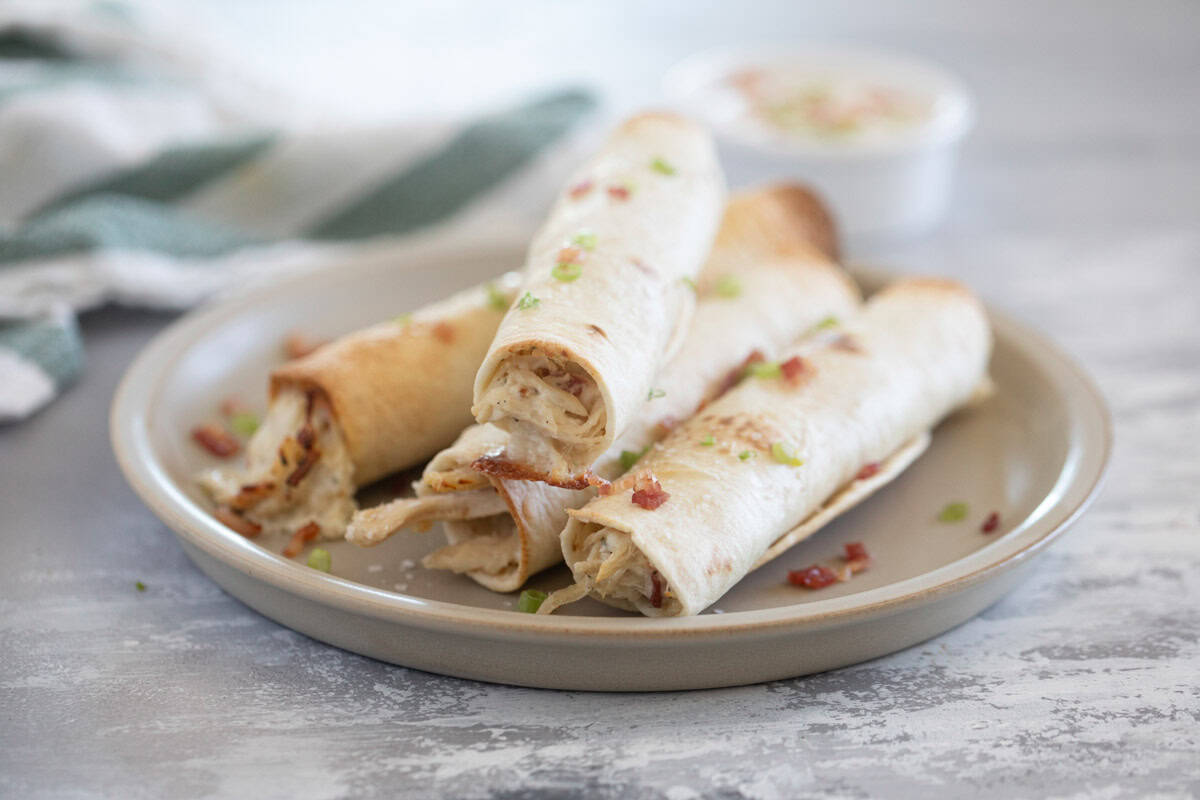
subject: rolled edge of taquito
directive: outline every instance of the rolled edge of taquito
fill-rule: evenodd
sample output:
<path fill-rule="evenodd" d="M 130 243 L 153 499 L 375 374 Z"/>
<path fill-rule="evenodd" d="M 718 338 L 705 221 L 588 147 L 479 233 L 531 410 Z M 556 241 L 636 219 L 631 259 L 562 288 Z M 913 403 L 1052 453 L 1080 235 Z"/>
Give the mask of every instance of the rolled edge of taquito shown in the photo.
<path fill-rule="evenodd" d="M 713 242 L 724 201 L 724 183 L 711 137 L 702 127 L 672 113 L 645 113 L 629 119 L 614 132 L 599 153 L 573 176 L 529 250 L 520 291 L 529 304 L 505 318 L 476 377 L 473 409 L 477 422 L 493 422 L 511 433 L 509 461 L 520 468 L 519 475 L 575 488 L 589 466 L 613 444 L 649 394 L 653 377 L 675 351 L 689 321 L 695 298 L 684 282 L 698 274 Z"/>
<path fill-rule="evenodd" d="M 361 485 L 419 462 L 447 444 L 471 421 L 469 410 L 474 373 L 506 309 L 512 304 L 520 276 L 509 272 L 488 283 L 464 291 L 412 313 L 348 334 L 274 370 L 270 379 L 268 410 L 248 445 L 243 465 L 205 471 L 197 480 L 218 506 L 218 518 L 245 534 L 289 532 L 315 522 L 323 539 L 341 537 L 356 508 L 353 493 Z"/>
<path fill-rule="evenodd" d="M 750 570 L 820 527 L 803 524 L 827 506 L 843 511 L 887 481 L 865 482 L 837 502 L 837 493 L 850 487 L 866 464 L 906 463 L 921 449 L 920 438 L 947 414 L 969 403 L 977 387 L 985 381 L 992 338 L 983 306 L 958 283 L 937 279 L 907 279 L 892 285 L 869 300 L 864 312 L 841 328 L 795 346 L 786 355 L 800 360 L 796 380 L 748 380 L 673 432 L 640 463 L 637 475 L 617 483 L 613 493 L 572 511 L 560 541 L 576 583 L 543 603 L 544 614 L 587 593 L 608 604 L 654 616 L 693 615 L 710 606 Z M 889 480 L 901 471 L 893 468 L 880 473 Z M 644 492 L 640 505 L 632 502 L 636 492 Z"/>
<path fill-rule="evenodd" d="M 411 314 L 347 335 L 275 370 L 270 377 L 270 397 L 289 387 L 318 392 L 329 404 L 354 466 L 354 483 L 360 486 L 430 457 L 451 442 L 472 421 L 470 411 L 473 377 L 515 295 L 520 276 L 509 272 L 486 285 L 471 288 Z"/>

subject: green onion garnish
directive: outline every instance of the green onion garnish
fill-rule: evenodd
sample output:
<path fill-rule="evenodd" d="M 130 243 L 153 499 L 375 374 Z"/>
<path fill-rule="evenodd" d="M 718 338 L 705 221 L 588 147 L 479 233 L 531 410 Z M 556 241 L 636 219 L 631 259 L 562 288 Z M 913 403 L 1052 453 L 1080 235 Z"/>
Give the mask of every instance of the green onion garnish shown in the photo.
<path fill-rule="evenodd" d="M 651 163 L 651 168 L 655 171 L 661 174 L 670 176 L 676 174 L 676 169 L 666 161 L 660 157 L 655 157 Z"/>
<path fill-rule="evenodd" d="M 331 571 L 331 556 L 329 552 L 322 548 L 315 548 L 310 554 L 307 561 L 307 566 L 314 569 L 327 573 Z"/>
<path fill-rule="evenodd" d="M 716 442 L 714 436 L 710 434 L 700 441 L 700 445 L 707 447 L 714 446 Z"/>
<path fill-rule="evenodd" d="M 820 321 L 814 326 L 813 330 L 816 331 L 828 329 L 836 326 L 840 323 L 836 316 L 827 316 Z"/>
<path fill-rule="evenodd" d="M 744 372 L 747 377 L 766 378 L 774 378 L 782 376 L 782 370 L 779 362 L 754 362 L 747 365 Z"/>
<path fill-rule="evenodd" d="M 541 303 L 540 299 L 533 296 L 527 291 L 520 299 L 517 304 L 517 307 L 522 310 L 528 310 L 536 307 Z"/>
<path fill-rule="evenodd" d="M 735 298 L 741 295 L 742 289 L 741 283 L 735 276 L 729 275 L 722 275 L 715 283 L 715 290 L 718 295 L 725 298 Z"/>
<path fill-rule="evenodd" d="M 804 464 L 803 460 L 797 457 L 793 451 L 781 442 L 774 442 L 771 446 L 771 454 L 775 461 L 790 466 L 800 466 Z"/>
<path fill-rule="evenodd" d="M 743 461 L 746 461 L 754 457 L 754 451 L 746 450 L 739 453 L 738 458 Z"/>
<path fill-rule="evenodd" d="M 944 507 L 939 513 L 937 518 L 939 522 L 948 523 L 962 521 L 968 514 L 968 505 L 964 502 L 951 502 Z"/>
<path fill-rule="evenodd" d="M 251 412 L 238 412 L 231 417 L 230 422 L 230 426 L 235 433 L 243 437 L 250 437 L 255 433 L 259 425 L 259 421 L 256 415 Z"/>
<path fill-rule="evenodd" d="M 694 279 L 687 276 L 681 277 L 681 282 L 686 286 L 694 292 L 698 292 L 698 286 Z"/>
<path fill-rule="evenodd" d="M 495 310 L 500 311 L 505 311 L 508 309 L 509 301 L 503 292 L 501 292 L 494 284 L 490 283 L 485 286 L 489 306 Z"/>
<path fill-rule="evenodd" d="M 659 398 L 664 397 L 666 394 L 665 390 L 653 388 L 649 390 L 647 397 L 647 401 Z"/>
<path fill-rule="evenodd" d="M 579 278 L 582 273 L 582 265 L 576 262 L 558 262 L 552 270 L 553 277 L 562 282 L 571 282 Z"/>
<path fill-rule="evenodd" d="M 623 472 L 627 472 L 630 469 L 649 451 L 650 447 L 648 446 L 639 451 L 624 450 L 620 453 L 619 460 Z"/>
<path fill-rule="evenodd" d="M 135 582 L 135 587 L 138 592 L 142 592 L 146 591 L 146 586 L 143 582 L 139 580 L 139 581 Z"/>
<path fill-rule="evenodd" d="M 547 597 L 547 593 L 539 590 L 532 589 L 528 589 L 521 592 L 518 601 L 517 607 L 519 611 L 527 613 L 536 613 Z"/>
<path fill-rule="evenodd" d="M 401 325 L 407 325 L 411 321 L 413 314 L 410 312 L 405 312 L 396 316 L 393 321 Z"/>
<path fill-rule="evenodd" d="M 597 243 L 597 236 L 593 233 L 580 233 L 571 239 L 572 244 L 586 251 L 593 251 Z"/>

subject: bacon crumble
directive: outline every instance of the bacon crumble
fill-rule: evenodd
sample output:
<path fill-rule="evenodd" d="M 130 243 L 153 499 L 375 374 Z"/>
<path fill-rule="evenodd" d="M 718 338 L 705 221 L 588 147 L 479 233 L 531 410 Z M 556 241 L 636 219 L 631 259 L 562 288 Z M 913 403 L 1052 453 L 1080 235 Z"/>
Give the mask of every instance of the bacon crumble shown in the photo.
<path fill-rule="evenodd" d="M 288 543 L 281 552 L 285 557 L 292 558 L 300 554 L 306 544 L 314 540 L 320 534 L 320 526 L 314 521 L 310 521 L 294 532 Z"/>
<path fill-rule="evenodd" d="M 222 505 L 217 507 L 213 512 L 213 516 L 227 527 L 247 538 L 254 538 L 262 532 L 262 526 L 245 518 L 230 507 Z"/>
<path fill-rule="evenodd" d="M 808 365 L 800 356 L 793 356 L 780 364 L 780 369 L 783 377 L 786 382 L 791 385 L 796 385 L 799 381 L 800 376 L 808 370 Z"/>
<path fill-rule="evenodd" d="M 660 482 L 648 470 L 639 473 L 634 483 L 634 491 L 631 497 L 632 503 L 646 510 L 655 510 L 664 504 L 671 497 L 662 487 Z"/>
<path fill-rule="evenodd" d="M 238 493 L 230 503 L 234 510 L 243 511 L 253 507 L 271 494 L 275 489 L 275 484 L 271 481 L 247 484 L 240 487 Z"/>
<path fill-rule="evenodd" d="M 798 587 L 812 590 L 824 588 L 838 582 L 838 577 L 834 571 L 826 566 L 815 564 L 801 570 L 789 571 L 787 575 L 788 582 Z"/>
<path fill-rule="evenodd" d="M 663 592 L 664 589 L 661 577 L 657 570 L 651 571 L 652 592 L 650 598 L 651 605 L 655 608 L 662 608 Z"/>
<path fill-rule="evenodd" d="M 210 453 L 218 458 L 228 458 L 238 453 L 241 447 L 239 442 L 230 432 L 215 424 L 207 424 L 193 428 L 191 432 L 191 438 Z"/>
<path fill-rule="evenodd" d="M 864 480 L 874 476 L 880 472 L 880 464 L 877 462 L 870 462 L 862 467 L 856 475 L 856 480 Z"/>
<path fill-rule="evenodd" d="M 987 517 L 981 527 L 981 531 L 984 533 L 992 533 L 999 527 L 1000 519 L 998 512 L 993 511 Z"/>
<path fill-rule="evenodd" d="M 629 199 L 630 195 L 629 187 L 617 185 L 610 185 L 606 190 L 609 196 L 616 200 L 625 201 Z"/>
<path fill-rule="evenodd" d="M 592 190 L 594 183 L 590 180 L 585 180 L 576 184 L 569 189 L 568 194 L 572 199 L 579 199 L 587 195 Z"/>

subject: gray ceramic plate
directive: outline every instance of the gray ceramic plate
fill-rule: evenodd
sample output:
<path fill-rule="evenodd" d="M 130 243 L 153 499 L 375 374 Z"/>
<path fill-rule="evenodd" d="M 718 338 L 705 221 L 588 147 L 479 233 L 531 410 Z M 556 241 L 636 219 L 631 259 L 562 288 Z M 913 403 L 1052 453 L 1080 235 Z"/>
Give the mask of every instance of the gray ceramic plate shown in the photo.
<path fill-rule="evenodd" d="M 386 661 L 455 676 L 540 687 L 603 690 L 654 690 L 726 686 L 796 676 L 873 658 L 930 638 L 974 616 L 1014 586 L 1036 556 L 1081 513 L 1097 490 L 1112 445 L 1109 418 L 1101 397 L 1080 369 L 1042 337 L 1000 314 L 993 315 L 997 343 L 991 371 L 1000 391 L 992 400 L 939 426 L 929 451 L 893 484 L 784 556 L 748 577 L 705 614 L 693 618 L 654 620 L 623 614 L 589 600 L 547 618 L 516 612 L 515 596 L 491 594 L 465 578 L 421 569 L 419 559 L 441 539 L 438 531 L 399 535 L 373 549 L 361 550 L 343 542 L 329 544 L 334 566 L 331 576 L 277 555 L 284 542 L 245 539 L 214 521 L 189 477 L 211 460 L 189 440 L 188 432 L 230 394 L 263 403 L 266 373 L 280 359 L 280 340 L 289 329 L 330 337 L 413 308 L 521 263 L 521 250 L 505 246 L 482 251 L 414 249 L 405 256 L 361 260 L 336 270 L 299 277 L 190 315 L 161 334 L 132 364 L 113 402 L 110 431 L 121 468 L 144 501 L 177 535 L 192 560 L 225 590 L 268 617 L 324 642 Z M 844 542 L 862 540 L 875 558 L 872 567 L 849 582 L 811 593 L 785 582 L 786 571 L 836 557 Z M 959 524 L 937 523 L 936 514 L 951 499 L 968 502 L 971 515 Z M 543 590 L 565 585 L 568 573 L 561 567 L 535 578 L 532 585 Z M 985 536 L 980 523 L 994 509 L 1003 519 L 999 531 Z"/>

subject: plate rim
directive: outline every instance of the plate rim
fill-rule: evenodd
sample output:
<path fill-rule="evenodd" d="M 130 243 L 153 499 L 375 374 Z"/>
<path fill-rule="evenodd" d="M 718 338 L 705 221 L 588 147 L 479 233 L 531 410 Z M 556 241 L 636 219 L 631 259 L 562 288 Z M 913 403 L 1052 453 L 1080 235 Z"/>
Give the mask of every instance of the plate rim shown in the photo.
<path fill-rule="evenodd" d="M 147 420 L 169 372 L 163 368 L 201 336 L 260 302 L 313 283 L 344 283 L 379 266 L 370 256 L 356 263 L 332 265 L 277 279 L 191 311 L 156 334 L 127 367 L 114 394 L 109 413 L 110 441 L 121 471 L 142 502 L 178 537 L 249 577 L 315 602 L 393 622 L 430 629 L 462 631 L 473 629 L 492 635 L 614 637 L 653 642 L 675 639 L 831 627 L 928 603 L 1022 564 L 1051 544 L 1089 508 L 1100 492 L 1110 465 L 1114 439 L 1112 415 L 1101 391 L 1084 369 L 1048 337 L 985 303 L 997 340 L 1004 334 L 1062 370 L 1052 376 L 1058 386 L 1075 389 L 1064 395 L 1076 409 L 1068 418 L 1073 427 L 1081 425 L 1094 439 L 1076 459 L 1077 465 L 1064 464 L 1052 489 L 1021 526 L 971 553 L 935 569 L 865 591 L 828 599 L 761 609 L 672 618 L 544 616 L 422 598 L 368 586 L 311 569 L 277 555 L 224 527 L 177 486 L 155 456 Z M 502 239 L 484 243 L 416 242 L 386 251 L 389 269 L 407 273 L 436 261 L 496 258 L 496 252 L 523 252 L 524 242 Z M 899 277 L 895 271 L 854 269 L 855 274 Z M 1070 490 L 1078 499 L 1064 507 L 1063 498 Z M 1046 509 L 1041 508 L 1056 492 L 1060 496 Z"/>

